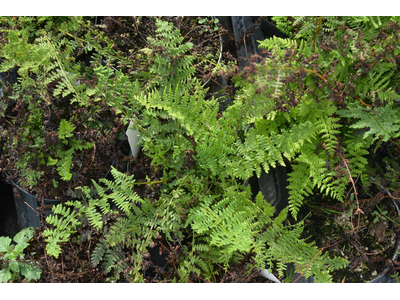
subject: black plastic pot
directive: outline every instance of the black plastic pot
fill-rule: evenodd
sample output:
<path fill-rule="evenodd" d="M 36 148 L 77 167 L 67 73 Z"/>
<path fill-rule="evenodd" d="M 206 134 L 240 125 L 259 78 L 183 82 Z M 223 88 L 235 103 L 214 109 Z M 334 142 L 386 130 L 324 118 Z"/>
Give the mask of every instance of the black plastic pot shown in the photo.
<path fill-rule="evenodd" d="M 272 36 L 287 37 L 273 25 L 264 18 L 245 16 L 247 17 L 235 16 L 217 16 L 220 24 L 225 30 L 224 34 L 221 35 L 222 49 L 221 53 L 229 52 L 232 56 L 236 58 L 238 62 L 239 69 L 242 70 L 247 66 L 251 57 L 255 55 L 259 57 L 266 56 L 258 47 L 258 40 L 263 40 Z M 220 101 L 220 110 L 224 110 L 234 99 L 223 90 L 230 84 L 230 79 L 225 76 L 217 76 L 217 78 L 210 83 L 210 92 L 216 95 L 222 93 L 222 95 L 227 96 L 223 101 Z"/>
<path fill-rule="evenodd" d="M 0 180 L 1 207 L 0 212 L 0 236 L 5 236 L 14 237 L 19 231 L 18 221 L 15 203 L 14 201 L 12 185 Z"/>
<path fill-rule="evenodd" d="M 286 37 L 286 35 L 280 31 L 278 29 L 263 18 L 257 17 L 248 17 L 232 16 L 232 21 L 233 31 L 235 39 L 237 51 L 238 61 L 240 70 L 247 66 L 249 58 L 254 55 L 258 55 L 263 56 L 263 54 L 258 47 L 258 42 L 256 41 L 264 40 L 273 36 Z"/>
<path fill-rule="evenodd" d="M 0 97 L 2 97 L 6 86 L 8 85 L 6 84 L 13 84 L 17 82 L 18 75 L 16 69 L 14 68 L 6 72 L 0 72 L 0 81 L 1 79 L 0 88 Z"/>
<path fill-rule="evenodd" d="M 8 178 L 13 187 L 13 193 L 16 210 L 17 214 L 18 224 L 20 230 L 31 226 L 35 228 L 39 227 L 41 224 L 41 214 L 39 213 L 40 207 L 43 207 L 45 217 L 51 214 L 51 209 L 53 205 L 61 204 L 61 201 L 56 199 L 44 199 L 40 200 L 38 197 L 31 194 L 23 189 L 12 180 Z"/>

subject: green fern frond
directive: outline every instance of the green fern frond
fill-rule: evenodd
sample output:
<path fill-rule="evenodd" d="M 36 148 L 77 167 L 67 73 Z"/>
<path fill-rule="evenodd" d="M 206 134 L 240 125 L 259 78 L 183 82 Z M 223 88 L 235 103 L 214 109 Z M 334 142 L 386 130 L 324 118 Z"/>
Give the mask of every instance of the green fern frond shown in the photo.
<path fill-rule="evenodd" d="M 362 138 L 366 139 L 370 136 L 373 136 L 375 141 L 379 138 L 385 142 L 392 138 L 396 138 L 400 136 L 399 123 L 400 125 L 400 110 L 388 104 L 384 107 L 378 107 L 372 108 L 368 107 L 364 108 L 358 105 L 349 106 L 347 110 L 338 111 L 338 114 L 343 117 L 356 119 L 355 123 L 351 124 L 350 127 L 352 128 L 365 130 Z"/>
<path fill-rule="evenodd" d="M 100 240 L 96 245 L 91 255 L 91 261 L 94 267 L 95 267 L 102 261 L 104 256 L 107 251 L 107 248 L 105 243 L 104 240 Z"/>
<path fill-rule="evenodd" d="M 54 214 L 50 215 L 46 218 L 46 222 L 55 227 L 52 229 L 46 229 L 43 233 L 43 237 L 45 237 L 46 243 L 46 251 L 48 254 L 57 258 L 62 253 L 60 244 L 68 241 L 71 234 L 73 234 L 76 232 L 76 228 L 82 224 L 78 219 L 81 214 L 70 208 L 65 207 L 61 204 L 52 207 Z M 65 204 L 71 206 L 72 203 Z"/>

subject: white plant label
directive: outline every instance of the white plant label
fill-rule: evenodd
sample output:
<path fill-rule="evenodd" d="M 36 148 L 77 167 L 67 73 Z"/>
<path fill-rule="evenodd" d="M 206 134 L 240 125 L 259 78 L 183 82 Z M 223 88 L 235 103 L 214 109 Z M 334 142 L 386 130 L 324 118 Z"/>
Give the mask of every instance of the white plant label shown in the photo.
<path fill-rule="evenodd" d="M 130 129 L 133 125 L 133 122 L 131 121 L 127 130 L 126 133 L 133 157 L 136 158 L 138 157 L 140 150 L 141 146 L 136 146 L 140 139 L 139 132 L 138 130 L 134 130 Z"/>

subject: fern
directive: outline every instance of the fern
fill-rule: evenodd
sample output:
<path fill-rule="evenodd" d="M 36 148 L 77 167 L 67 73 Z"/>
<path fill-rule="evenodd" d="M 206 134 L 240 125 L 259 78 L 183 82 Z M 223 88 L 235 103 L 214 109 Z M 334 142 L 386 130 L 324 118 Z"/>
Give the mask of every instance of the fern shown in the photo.
<path fill-rule="evenodd" d="M 91 261 L 94 267 L 95 267 L 102 261 L 105 254 L 107 250 L 106 244 L 104 240 L 100 240 L 97 244 L 93 251 L 91 255 Z"/>
<path fill-rule="evenodd" d="M 369 153 L 368 148 L 372 145 L 373 141 L 372 140 L 372 135 L 365 139 L 363 138 L 363 134 L 359 134 L 355 135 L 353 133 L 345 134 L 345 139 L 343 140 L 344 144 L 344 151 L 346 154 L 347 159 L 349 159 L 349 163 L 353 177 L 360 177 L 363 182 L 367 179 L 366 177 L 367 171 L 368 161 L 366 157 Z"/>
<path fill-rule="evenodd" d="M 81 225 L 79 218 L 82 214 L 80 211 L 71 210 L 71 206 L 75 205 L 71 202 L 67 202 L 64 206 L 60 204 L 52 208 L 54 214 L 50 215 L 45 219 L 47 223 L 56 227 L 52 229 L 48 229 L 43 232 L 43 236 L 46 240 L 46 251 L 48 254 L 58 258 L 62 251 L 61 250 L 60 243 L 68 242 L 70 235 L 76 232 L 76 228 Z M 70 206 L 68 209 L 67 206 Z"/>
<path fill-rule="evenodd" d="M 208 246 L 197 245 L 192 247 L 199 253 L 199 257 L 210 258 L 214 261 L 229 266 L 228 262 L 234 261 L 238 253 L 246 253 L 252 249 L 256 252 L 255 258 L 258 266 L 263 268 L 263 263 L 267 262 L 272 267 L 275 260 L 286 263 L 293 262 L 300 266 L 305 266 L 311 262 L 318 251 L 312 244 L 308 244 L 299 239 L 302 230 L 300 226 L 296 230 L 284 228 L 283 224 L 286 212 L 285 210 L 273 221 L 272 216 L 275 210 L 263 198 L 261 194 L 257 195 L 255 203 L 250 202 L 244 193 L 239 194 L 233 190 L 226 192 L 225 197 L 211 207 L 211 198 L 204 199 L 201 206 L 190 213 L 188 220 L 193 222 L 192 228 L 198 235 L 197 240 L 203 240 Z M 305 274 L 306 278 L 312 274 L 322 281 L 330 281 L 327 270 L 323 270 L 322 266 L 329 258 L 324 256 L 314 261 L 314 269 Z M 282 263 L 276 271 L 282 276 L 285 267 Z M 335 268 L 343 267 L 346 263 L 343 259 L 340 263 L 335 265 Z M 297 253 L 301 247 L 306 252 Z M 239 214 L 236 205 L 242 207 Z M 198 266 L 206 263 L 198 261 Z M 268 228 L 264 231 L 260 231 L 261 228 Z M 190 269 L 196 273 L 198 269 Z"/>
<path fill-rule="evenodd" d="M 194 46 L 190 42 L 183 44 L 183 38 L 178 30 L 173 30 L 173 25 L 167 22 L 157 19 L 156 22 L 157 30 L 156 28 L 157 38 L 148 38 L 150 44 L 149 46 L 153 48 L 157 48 L 161 47 L 162 52 L 156 53 L 153 64 L 150 69 L 150 72 L 155 75 L 152 79 L 153 84 L 161 86 L 166 86 L 170 85 L 174 86 L 178 83 L 181 83 L 180 87 L 188 86 L 185 90 L 194 85 L 187 80 L 193 77 L 195 69 L 193 65 L 194 57 L 186 53 Z"/>
<path fill-rule="evenodd" d="M 100 181 L 107 187 L 105 188 L 94 182 L 94 186 L 98 192 L 99 198 L 94 200 L 88 187 L 79 188 L 87 198 L 87 203 L 83 204 L 79 201 L 70 201 L 65 204 L 75 209 L 72 211 L 60 205 L 53 208 L 53 214 L 46 218 L 47 223 L 55 228 L 45 230 L 43 234 L 47 241 L 46 250 L 48 254 L 57 258 L 62 251 L 61 247 L 76 231 L 77 226 L 81 226 L 82 218 L 87 219 L 92 227 L 99 230 L 105 228 L 105 237 L 99 243 L 92 254 L 92 262 L 96 265 L 103 261 L 102 265 L 107 273 L 113 271 L 116 277 L 125 270 L 127 266 L 122 253 L 124 249 L 129 248 L 137 253 L 133 258 L 134 266 L 131 275 L 134 279 L 140 270 L 144 252 L 156 234 L 155 230 L 159 221 L 153 204 L 146 200 L 140 198 L 131 190 L 135 182 L 132 176 L 127 176 L 113 168 L 111 172 L 115 178 L 115 182 L 104 179 Z M 113 224 L 105 227 L 103 215 L 116 214 L 120 211 L 111 208 L 110 201 L 118 208 L 123 215 Z M 158 215 L 166 208 L 161 205 Z"/>
<path fill-rule="evenodd" d="M 54 159 L 50 156 L 47 157 L 47 165 L 57 165 L 57 170 L 62 180 L 68 181 L 72 178 L 72 174 L 70 171 L 71 166 L 74 152 L 77 150 L 83 150 L 92 148 L 93 144 L 88 142 L 82 145 L 82 141 L 77 140 L 73 139 L 73 132 L 75 128 L 72 124 L 64 119 L 61 119 L 58 131 L 59 143 L 56 147 L 59 149 L 53 152 L 57 153 L 56 154 Z M 65 147 L 66 146 L 72 147 L 66 151 Z"/>
<path fill-rule="evenodd" d="M 398 69 L 394 65 L 390 53 L 387 59 L 380 61 L 386 51 L 383 47 L 368 43 L 375 36 L 383 32 L 387 33 L 386 44 L 390 48 L 396 34 L 389 29 L 385 29 L 384 24 L 391 27 L 389 18 L 380 19 L 368 18 L 322 18 L 320 23 L 318 17 L 300 17 L 292 19 L 291 28 L 297 30 L 291 39 L 274 38 L 259 42 L 261 47 L 272 50 L 272 56 L 281 59 L 281 64 L 272 66 L 285 72 L 283 81 L 288 81 L 284 95 L 279 97 L 280 102 L 286 102 L 290 108 L 289 113 L 283 114 L 291 128 L 304 124 L 309 124 L 308 137 L 299 144 L 288 138 L 284 149 L 300 149 L 285 156 L 292 162 L 293 172 L 289 173 L 290 209 L 294 216 L 305 199 L 315 188 L 339 200 L 343 199 L 346 188 L 345 180 L 341 176 L 341 169 L 336 167 L 340 160 L 335 156 L 341 148 L 340 141 L 344 140 L 349 150 L 345 152 L 352 162 L 350 166 L 351 174 L 361 175 L 366 169 L 366 161 L 362 157 L 367 154 L 366 149 L 376 140 L 384 142 L 398 137 L 398 121 L 397 109 L 391 105 L 398 96 L 390 85 Z M 338 99 L 338 96 L 333 97 L 332 86 L 340 86 L 345 93 L 348 86 L 351 96 L 347 98 L 341 97 L 341 103 L 348 101 L 347 108 L 337 110 L 335 105 L 326 104 L 328 99 Z M 364 140 L 355 145 L 349 145 L 351 141 L 342 136 L 350 133 L 343 126 L 343 122 L 356 130 L 363 129 Z M 330 77 L 324 75 L 325 69 L 330 69 L 333 63 L 341 66 L 331 70 Z M 352 68 L 353 64 L 364 65 L 356 74 Z M 338 43 L 334 45 L 330 43 L 328 36 L 336 36 Z M 359 31 L 356 30 L 355 21 L 365 22 Z M 299 74 L 301 79 L 296 80 L 293 74 Z M 344 83 L 356 79 L 356 84 Z M 369 108 L 371 102 L 379 107 Z M 286 17 L 278 22 L 289 22 Z M 284 132 L 286 126 L 281 126 L 280 132 Z M 298 92 L 306 89 L 312 93 Z M 305 57 L 309 64 L 302 64 Z M 279 103 L 283 110 L 287 108 Z M 279 131 L 274 127 L 274 134 Z M 363 75 L 366 69 L 369 74 Z M 274 116 L 280 115 L 274 111 Z"/>
<path fill-rule="evenodd" d="M 25 40 L 19 37 L 19 32 L 10 29 L 8 36 L 8 43 L 2 47 L 1 52 L 1 56 L 7 59 L 2 62 L 0 70 L 5 73 L 8 69 L 12 68 L 16 65 L 20 65 L 19 73 L 23 76 L 27 76 L 28 69 L 34 73 L 38 73 L 40 68 L 50 65 L 51 51 L 49 47 L 43 47 L 39 45 L 31 45 Z"/>
<path fill-rule="evenodd" d="M 21 178 L 17 183 L 34 194 L 42 192 L 41 187 L 37 185 L 44 178 L 54 178 L 53 183 L 55 188 L 64 189 L 78 172 L 83 171 L 90 177 L 93 169 L 99 167 L 94 164 L 72 164 L 77 155 L 86 154 L 94 145 L 90 142 L 106 143 L 108 139 L 113 139 L 110 129 L 116 126 L 111 116 L 112 112 L 106 110 L 103 104 L 92 91 L 96 90 L 97 82 L 90 72 L 85 72 L 86 77 L 82 75 L 85 67 L 75 60 L 80 51 L 96 48 L 101 52 L 111 47 L 104 41 L 96 41 L 88 32 L 88 25 L 83 25 L 81 17 L 6 17 L 2 20 L 5 45 L 0 50 L 1 62 L 0 69 L 5 72 L 12 68 L 18 70 L 19 79 L 12 89 L 12 98 L 6 99 L 11 113 L 3 116 L 10 125 L 12 137 L 2 133 L 2 142 L 6 145 L 2 152 L 11 159 L 10 167 L 16 165 L 15 175 Z M 65 121 L 79 129 L 72 132 L 66 132 L 67 136 L 63 135 Z M 60 193 L 45 190 L 46 197 L 61 198 Z M 98 131 L 91 134 L 86 133 L 93 130 Z M 11 146 L 12 139 L 17 141 Z M 19 130 L 11 128 L 23 128 Z"/>
<path fill-rule="evenodd" d="M 290 35 L 293 29 L 293 27 L 292 22 L 288 20 L 288 17 L 280 16 L 273 16 L 271 20 L 275 22 L 275 26 L 281 31 L 287 35 Z"/>

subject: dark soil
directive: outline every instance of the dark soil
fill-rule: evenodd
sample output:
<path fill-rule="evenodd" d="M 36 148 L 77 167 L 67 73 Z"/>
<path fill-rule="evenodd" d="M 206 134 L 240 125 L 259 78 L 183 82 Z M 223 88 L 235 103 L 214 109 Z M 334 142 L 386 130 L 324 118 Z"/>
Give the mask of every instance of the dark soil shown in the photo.
<path fill-rule="evenodd" d="M 395 263 L 391 260 L 396 252 L 400 230 L 399 216 L 391 198 L 381 192 L 369 199 L 359 199 L 359 206 L 360 210 L 358 214 L 356 200 L 348 200 L 343 203 L 326 200 L 320 201 L 316 198 L 307 202 L 301 209 L 298 216 L 298 220 L 304 219 L 305 228 L 303 234 L 309 241 L 314 241 L 319 248 L 329 252 L 332 257 L 342 257 L 349 261 L 348 267 L 333 272 L 333 282 L 359 283 L 371 281 Z M 294 222 L 290 217 L 288 222 Z"/>
<path fill-rule="evenodd" d="M 12 180 L 30 192 L 40 197 L 51 199 L 60 199 L 64 200 L 72 197 L 74 188 L 78 186 L 91 184 L 91 179 L 98 179 L 104 177 L 107 173 L 114 160 L 119 153 L 116 147 L 118 133 L 122 127 L 122 124 L 113 112 L 107 109 L 97 111 L 95 117 L 102 121 L 104 127 L 100 132 L 94 128 L 88 127 L 88 122 L 84 119 L 93 114 L 86 108 L 79 108 L 68 103 L 55 103 L 51 110 L 46 108 L 44 104 L 36 105 L 46 111 L 50 112 L 44 115 L 44 127 L 43 136 L 46 142 L 46 147 L 41 149 L 45 154 L 50 145 L 58 143 L 57 133 L 57 121 L 61 118 L 69 119 L 69 117 L 75 115 L 74 124 L 76 127 L 75 139 L 88 141 L 96 145 L 92 149 L 76 152 L 71 167 L 71 172 L 74 175 L 70 181 L 62 181 L 55 167 L 49 167 L 41 163 L 37 160 L 33 160 L 29 162 L 28 168 L 37 171 L 43 171 L 44 175 L 36 186 L 32 187 L 24 186 L 16 165 L 23 155 L 32 151 L 32 148 L 27 148 L 27 145 L 22 143 L 21 132 L 21 128 L 25 128 L 29 122 L 29 119 L 25 117 L 28 113 L 28 106 L 24 103 L 15 106 L 10 102 L 10 110 L 7 116 L 16 120 L 12 126 L 6 126 L 7 119 L 1 119 L 2 127 L 7 128 L 7 132 L 1 137 L 1 141 L 5 148 L 5 153 L 2 154 L 1 161 L 4 169 Z M 53 179 L 58 181 L 58 187 L 54 188 L 53 183 Z M 17 144 L 12 145 L 9 141 L 14 138 Z"/>

